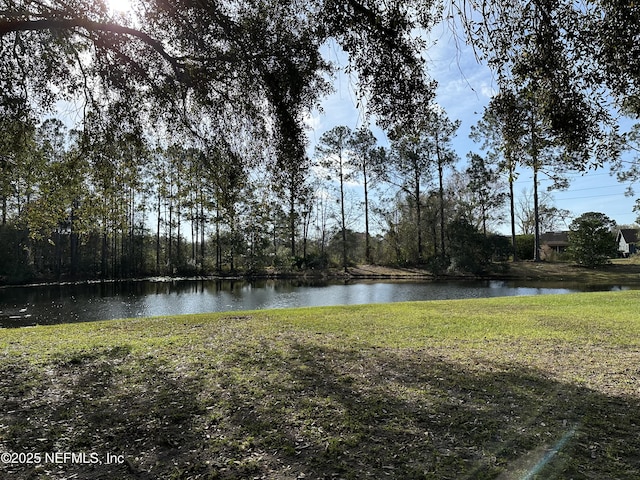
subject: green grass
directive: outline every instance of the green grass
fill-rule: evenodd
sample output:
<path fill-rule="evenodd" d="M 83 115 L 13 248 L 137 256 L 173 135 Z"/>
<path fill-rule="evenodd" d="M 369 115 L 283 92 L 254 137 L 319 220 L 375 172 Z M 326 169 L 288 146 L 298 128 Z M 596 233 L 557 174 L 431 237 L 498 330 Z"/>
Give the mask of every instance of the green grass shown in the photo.
<path fill-rule="evenodd" d="M 0 452 L 89 452 L 125 455 L 125 464 L 80 465 L 76 464 L 0 465 L 0 477 L 14 479 L 41 478 L 118 479 L 159 478 L 202 479 L 391 478 L 408 479 L 547 478 L 640 478 L 640 340 L 639 291 L 429 302 L 196 315 L 0 330 Z"/>

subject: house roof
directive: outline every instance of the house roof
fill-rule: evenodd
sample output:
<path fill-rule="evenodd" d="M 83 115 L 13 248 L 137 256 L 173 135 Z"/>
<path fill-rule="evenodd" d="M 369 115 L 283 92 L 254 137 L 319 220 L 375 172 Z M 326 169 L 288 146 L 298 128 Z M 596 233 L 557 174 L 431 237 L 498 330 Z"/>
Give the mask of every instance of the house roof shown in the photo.
<path fill-rule="evenodd" d="M 638 241 L 638 230 L 634 229 L 620 229 L 618 238 L 619 238 L 621 234 L 627 244 L 631 244 L 639 242 Z"/>
<path fill-rule="evenodd" d="M 568 236 L 568 232 L 564 231 L 560 232 L 546 232 L 540 236 L 540 243 L 545 244 L 551 246 L 568 246 L 569 242 Z"/>

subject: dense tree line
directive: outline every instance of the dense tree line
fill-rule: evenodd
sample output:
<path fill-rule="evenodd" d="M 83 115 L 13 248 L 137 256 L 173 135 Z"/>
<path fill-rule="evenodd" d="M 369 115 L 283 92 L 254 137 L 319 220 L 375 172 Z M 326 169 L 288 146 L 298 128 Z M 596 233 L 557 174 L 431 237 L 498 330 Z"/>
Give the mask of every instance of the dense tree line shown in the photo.
<path fill-rule="evenodd" d="M 535 223 L 546 231 L 555 229 L 568 214 L 553 207 L 551 198 L 545 196 L 536 212 L 531 193 L 525 190 L 517 198 L 516 218 L 519 233 L 514 244 L 491 231 L 504 219 L 504 207 L 509 196 L 508 179 L 493 156 L 470 153 L 466 165 L 459 161 L 450 145 L 458 123 L 449 121 L 442 109 L 433 109 L 434 116 L 426 129 L 395 136 L 387 148 L 380 146 L 370 130 L 337 126 L 323 135 L 296 184 L 296 196 L 287 189 L 290 180 L 274 173 L 267 161 L 241 162 L 230 149 L 205 143 L 161 145 L 133 132 L 97 133 L 86 139 L 81 132 L 67 130 L 60 120 L 48 119 L 22 133 L 22 145 L 4 157 L 9 165 L 3 179 L 0 271 L 4 281 L 73 278 L 125 278 L 154 275 L 286 272 L 301 269 L 345 268 L 358 263 L 425 266 L 437 274 L 449 268 L 477 273 L 487 269 L 492 260 L 535 257 Z"/>
<path fill-rule="evenodd" d="M 517 256 L 515 178 L 519 169 L 531 169 L 534 255 L 538 255 L 542 219 L 551 216 L 538 189 L 538 175 L 548 174 L 559 188 L 567 186 L 563 173 L 611 163 L 620 178 L 639 179 L 637 161 L 622 163 L 620 152 L 637 150 L 638 131 L 618 132 L 618 115 L 640 116 L 638 81 L 640 5 L 605 1 L 466 2 L 351 0 L 172 1 L 134 0 L 128 14 L 113 12 L 105 2 L 0 0 L 0 194 L 3 278 L 84 276 L 117 277 L 324 266 L 366 262 L 428 264 L 435 270 L 462 265 L 501 255 L 505 248 L 490 240 L 491 223 L 508 200 L 512 227 L 511 252 Z M 499 93 L 493 97 L 474 133 L 484 150 L 470 155 L 468 168 L 461 168 L 450 143 L 459 125 L 434 104 L 436 82 L 428 75 L 423 32 L 446 20 L 495 71 Z M 383 150 L 365 129 L 354 133 L 338 127 L 324 135 L 315 157 L 308 155 L 304 117 L 330 89 L 330 75 L 338 68 L 320 54 L 328 41 L 345 50 L 365 112 L 387 132 L 391 147 Z M 77 105 L 78 122 L 70 133 L 54 116 L 61 101 Z M 354 180 L 363 186 L 364 205 L 350 197 Z M 460 237 L 475 245 L 460 259 Z"/>
<path fill-rule="evenodd" d="M 113 278 L 177 274 L 246 273 L 305 268 L 346 267 L 355 263 L 424 264 L 427 258 L 444 257 L 450 240 L 446 229 L 453 219 L 470 223 L 481 217 L 483 226 L 492 218 L 487 207 L 487 190 L 479 197 L 472 182 L 466 187 L 469 172 L 454 172 L 446 177 L 439 150 L 448 151 L 450 139 L 430 135 L 398 137 L 389 148 L 381 147 L 368 129 L 353 131 L 341 125 L 322 135 L 314 157 L 295 184 L 297 193 L 291 202 L 290 179 L 274 173 L 266 161 L 250 165 L 239 160 L 231 150 L 212 145 L 161 145 L 133 132 L 94 133 L 89 139 L 78 131 L 68 131 L 61 121 L 49 118 L 23 134 L 22 147 L 4 158 L 11 162 L 3 177 L 2 242 L 5 247 L 0 264 L 3 278 L 17 281 L 32 278 Z M 484 184 L 486 188 L 499 189 L 497 181 Z"/>

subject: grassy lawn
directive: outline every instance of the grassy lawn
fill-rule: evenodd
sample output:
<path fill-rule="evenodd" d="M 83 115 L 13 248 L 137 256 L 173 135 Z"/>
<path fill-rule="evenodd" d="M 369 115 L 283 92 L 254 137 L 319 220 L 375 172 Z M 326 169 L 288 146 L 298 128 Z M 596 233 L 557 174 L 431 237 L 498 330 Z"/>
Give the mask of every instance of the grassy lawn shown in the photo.
<path fill-rule="evenodd" d="M 113 479 L 331 479 L 392 478 L 403 479 L 640 478 L 640 291 L 618 292 L 233 313 L 113 321 L 0 331 L 0 452 L 28 453 L 83 452 L 96 455 L 102 463 L 43 462 L 28 464 L 0 464 L 0 478 Z M 105 454 L 124 456 L 108 465 Z"/>
<path fill-rule="evenodd" d="M 577 282 L 581 284 L 590 286 L 601 285 L 640 285 L 640 255 L 635 255 L 630 258 L 622 259 L 612 259 L 610 264 L 606 264 L 595 268 L 589 268 L 565 262 L 540 262 L 522 261 L 506 264 L 507 268 L 506 272 L 495 273 L 494 276 L 519 280 L 524 280 L 528 279 L 546 281 Z"/>

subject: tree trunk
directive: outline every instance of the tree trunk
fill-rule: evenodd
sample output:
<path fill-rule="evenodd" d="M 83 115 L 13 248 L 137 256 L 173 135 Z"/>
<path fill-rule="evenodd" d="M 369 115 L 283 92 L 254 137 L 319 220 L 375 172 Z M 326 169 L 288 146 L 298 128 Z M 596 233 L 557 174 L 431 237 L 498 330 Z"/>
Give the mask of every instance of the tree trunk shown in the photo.
<path fill-rule="evenodd" d="M 535 231 L 534 235 L 535 237 L 534 246 L 535 250 L 534 255 L 534 261 L 537 262 L 541 261 L 540 250 L 540 233 L 539 210 L 538 180 L 538 171 L 537 158 L 534 158 L 534 172 L 533 176 L 534 186 L 534 217 Z"/>
<path fill-rule="evenodd" d="M 161 239 L 161 198 L 158 193 L 157 212 L 157 220 L 156 243 L 156 274 L 160 274 L 160 261 Z"/>
<path fill-rule="evenodd" d="M 295 257 L 296 253 L 295 246 L 295 193 L 294 187 L 292 184 L 290 189 L 289 208 L 290 233 L 290 242 L 291 256 Z"/>
<path fill-rule="evenodd" d="M 486 205 L 483 201 L 482 206 L 482 221 L 483 235 L 486 239 L 487 235 L 487 229 L 486 224 L 487 220 Z"/>
<path fill-rule="evenodd" d="M 125 265 L 126 276 L 137 276 L 139 270 L 138 257 L 136 256 L 135 241 L 135 192 L 132 186 L 129 192 L 129 213 L 128 220 L 129 220 L 127 254 L 126 258 L 127 258 L 129 265 Z"/>
<path fill-rule="evenodd" d="M 72 278 L 76 277 L 78 272 L 79 262 L 79 237 L 76 231 L 75 226 L 76 218 L 75 213 L 78 206 L 78 200 L 74 200 L 70 216 L 70 263 L 70 271 Z"/>
<path fill-rule="evenodd" d="M 172 247 L 173 241 L 172 243 L 173 230 L 172 232 L 173 224 L 173 206 L 170 202 L 169 209 L 169 213 L 168 236 L 168 261 L 167 261 L 169 269 L 169 276 L 173 275 L 173 254 Z"/>
<path fill-rule="evenodd" d="M 421 195 L 420 186 L 420 173 L 416 168 L 415 173 L 415 186 L 414 193 L 416 201 L 416 211 L 417 233 L 418 263 L 421 264 L 423 259 L 423 247 L 421 210 L 420 193 Z"/>
<path fill-rule="evenodd" d="M 54 271 L 56 280 L 60 280 L 62 267 L 62 255 L 61 240 L 61 236 L 59 228 L 56 228 L 53 235 L 54 237 Z"/>
<path fill-rule="evenodd" d="M 327 223 L 327 207 L 325 202 L 325 198 L 321 197 L 320 199 L 321 211 L 320 215 L 321 215 L 320 221 L 321 229 L 321 254 L 324 258 L 325 252 L 326 241 Z"/>
<path fill-rule="evenodd" d="M 274 210 L 273 227 L 272 233 L 273 253 L 273 259 L 272 266 L 276 267 L 277 259 L 278 248 L 277 237 L 277 220 L 275 217 L 275 212 Z"/>
<path fill-rule="evenodd" d="M 441 253 L 442 257 L 446 257 L 445 238 L 445 227 L 444 204 L 444 197 L 443 174 L 443 165 L 439 157 L 438 160 L 439 186 L 439 204 L 440 226 L 440 241 Z M 438 157 L 441 155 L 438 152 Z"/>
<path fill-rule="evenodd" d="M 514 183 L 514 165 L 510 159 L 509 169 L 510 167 L 509 178 L 510 214 L 511 216 L 511 235 L 513 254 L 513 262 L 517 261 L 517 250 L 516 231 L 515 208 Z"/>
<path fill-rule="evenodd" d="M 309 211 L 305 211 L 303 221 L 303 259 L 306 267 L 307 253 L 307 248 L 310 220 L 311 216 Z"/>
<path fill-rule="evenodd" d="M 103 280 L 107 278 L 107 249 L 108 245 L 107 240 L 107 231 L 105 225 L 104 229 L 105 229 L 102 233 L 102 248 L 100 262 L 101 263 L 100 268 L 100 275 Z"/>
<path fill-rule="evenodd" d="M 176 244 L 177 253 L 176 251 L 177 264 L 177 268 L 180 269 L 182 265 L 182 255 L 181 248 L 182 250 L 181 241 L 181 213 L 179 205 L 176 212 L 177 220 L 177 240 Z"/>
<path fill-rule="evenodd" d="M 339 155 L 339 162 L 340 168 L 339 172 L 341 204 L 341 215 L 342 237 L 342 247 L 343 267 L 345 272 L 349 271 L 348 270 L 347 250 L 346 231 L 346 220 L 344 200 L 344 183 L 343 164 L 342 157 L 343 156 Z"/>
<path fill-rule="evenodd" d="M 220 219 L 219 208 L 216 211 L 216 269 L 219 273 L 221 271 L 222 263 L 222 257 L 220 233 Z"/>
<path fill-rule="evenodd" d="M 201 238 L 200 245 L 200 270 L 203 271 L 205 264 L 205 230 L 206 222 L 204 212 L 204 202 L 201 197 L 200 210 L 200 220 L 201 224 L 200 231 Z"/>
<path fill-rule="evenodd" d="M 235 219 L 233 214 L 232 218 L 230 228 L 231 226 L 231 232 L 230 239 L 231 237 L 230 248 L 230 270 L 232 273 L 235 272 L 235 236 L 236 234 Z"/>
<path fill-rule="evenodd" d="M 192 201 L 190 207 L 190 214 L 191 220 L 190 224 L 191 232 L 191 262 L 195 265 L 197 262 L 196 258 L 198 246 L 199 234 L 198 230 L 199 228 L 199 224 L 196 211 L 197 211 L 197 206 L 195 206 L 195 201 Z"/>
<path fill-rule="evenodd" d="M 367 264 L 372 264 L 370 243 L 369 222 L 368 195 L 368 184 L 366 166 L 366 161 L 363 165 L 364 194 L 365 218 L 365 257 Z"/>
<path fill-rule="evenodd" d="M 538 179 L 539 160 L 538 155 L 538 149 L 536 133 L 536 118 L 534 108 L 536 107 L 532 107 L 531 118 L 531 152 L 533 171 L 534 193 L 534 261 L 537 262 L 541 261 L 540 252 L 540 233 L 539 210 Z"/>

